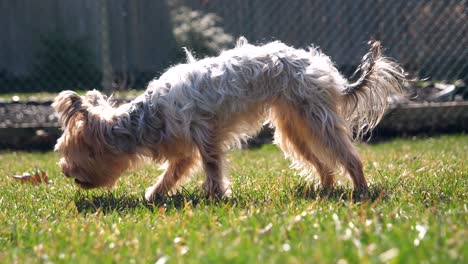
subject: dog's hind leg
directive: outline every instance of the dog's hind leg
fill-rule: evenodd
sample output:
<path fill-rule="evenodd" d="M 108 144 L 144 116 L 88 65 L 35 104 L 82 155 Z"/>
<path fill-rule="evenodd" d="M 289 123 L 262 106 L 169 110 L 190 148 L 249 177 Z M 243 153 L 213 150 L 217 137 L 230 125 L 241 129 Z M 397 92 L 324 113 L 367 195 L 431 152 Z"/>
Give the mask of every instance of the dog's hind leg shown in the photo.
<path fill-rule="evenodd" d="M 173 190 L 184 176 L 197 164 L 197 158 L 191 157 L 181 158 L 183 159 L 172 160 L 168 161 L 168 165 L 164 172 L 158 179 L 157 183 L 150 187 L 146 189 L 145 194 L 145 199 L 149 201 L 154 199 L 157 195 L 164 195 Z"/>
<path fill-rule="evenodd" d="M 275 135 L 275 141 L 285 153 L 286 153 L 302 167 L 314 166 L 319 175 L 322 186 L 326 189 L 330 189 L 334 183 L 334 172 L 329 165 L 321 161 L 314 153 L 314 151 L 319 151 L 313 149 L 315 144 L 312 140 L 313 136 L 304 119 L 299 112 L 293 107 L 285 103 L 277 103 L 272 110 L 272 120 L 276 128 Z M 309 164 L 302 164 L 305 162 Z"/>
<path fill-rule="evenodd" d="M 363 171 L 363 164 L 355 148 L 352 143 L 344 122 L 340 116 L 336 115 L 331 119 L 334 120 L 320 124 L 313 123 L 316 127 L 311 129 L 313 136 L 313 140 L 316 146 L 319 146 L 322 150 L 321 154 L 323 158 L 321 160 L 328 164 L 335 164 L 340 163 L 348 173 L 353 181 L 354 189 L 357 191 L 367 192 L 368 186 Z"/>
<path fill-rule="evenodd" d="M 332 149 L 336 155 L 337 161 L 341 163 L 349 174 L 353 182 L 354 188 L 356 191 L 363 192 L 368 192 L 368 186 L 364 175 L 362 162 L 357 152 L 350 139 L 346 134 L 342 133 L 338 133 L 331 145 L 330 149 Z"/>
<path fill-rule="evenodd" d="M 368 189 L 366 180 L 364 176 L 362 163 L 356 150 L 352 144 L 344 122 L 332 109 L 328 110 L 329 119 L 326 122 L 315 116 L 312 111 L 306 112 L 305 110 L 284 102 L 277 102 L 273 108 L 273 121 L 277 127 L 280 147 L 294 157 L 297 156 L 302 157 L 311 163 L 315 166 L 320 175 L 322 184 L 325 188 L 330 187 L 333 183 L 333 169 L 337 163 L 341 163 L 349 174 L 353 182 L 355 190 L 364 191 Z M 294 146 L 292 150 L 288 148 L 288 142 Z M 282 139 L 285 135 L 286 139 Z"/>

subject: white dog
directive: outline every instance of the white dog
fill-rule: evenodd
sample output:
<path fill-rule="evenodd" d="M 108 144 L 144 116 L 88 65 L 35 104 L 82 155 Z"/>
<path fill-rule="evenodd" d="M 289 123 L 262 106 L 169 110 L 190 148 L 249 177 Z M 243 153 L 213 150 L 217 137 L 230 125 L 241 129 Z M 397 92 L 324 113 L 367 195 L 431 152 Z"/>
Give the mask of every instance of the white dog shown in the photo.
<path fill-rule="evenodd" d="M 220 56 L 196 60 L 187 51 L 188 63 L 174 66 L 160 77 L 149 83 L 146 92 L 128 104 L 115 108 L 98 91 L 90 91 L 83 97 L 71 91 L 61 92 L 52 104 L 65 131 L 54 149 L 64 155 L 60 162 L 64 175 L 75 178 L 77 185 L 86 188 L 112 186 L 123 172 L 144 156 L 149 156 L 157 163 L 167 163 L 166 169 L 155 185 L 147 189 L 145 196 L 148 200 L 171 191 L 198 167 L 203 166 L 206 176 L 203 186 L 208 195 L 229 195 L 229 182 L 223 172 L 225 154 L 228 149 L 258 132 L 265 121 L 276 128 L 275 141 L 297 167 L 308 173 L 314 168 L 319 174 L 323 188 L 333 187 L 336 168 L 342 165 L 352 178 L 355 189 L 366 192 L 368 188 L 363 172 L 361 160 L 351 142 L 353 132 L 359 136 L 373 128 L 383 116 L 387 106 L 387 95 L 401 91 L 401 83 L 405 78 L 403 71 L 397 64 L 381 56 L 380 43 L 372 42 L 370 51 L 363 59 L 360 69 L 362 75 L 356 83 L 350 84 L 337 70 L 329 58 L 316 49 L 304 50 L 291 47 L 277 41 L 259 46 L 249 44 L 242 37 L 234 49 L 221 52 Z"/>

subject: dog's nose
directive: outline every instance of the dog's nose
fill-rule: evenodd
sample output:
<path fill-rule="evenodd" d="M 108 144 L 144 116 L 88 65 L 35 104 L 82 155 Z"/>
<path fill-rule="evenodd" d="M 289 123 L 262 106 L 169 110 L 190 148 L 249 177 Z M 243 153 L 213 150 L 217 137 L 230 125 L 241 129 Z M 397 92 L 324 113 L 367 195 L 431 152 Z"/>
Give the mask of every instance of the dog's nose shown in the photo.
<path fill-rule="evenodd" d="M 67 177 L 71 177 L 70 172 L 69 174 L 69 169 L 67 165 L 64 160 L 65 159 L 61 159 L 59 163 L 58 164 L 61 168 L 63 174 Z"/>
<path fill-rule="evenodd" d="M 69 173 L 64 166 L 61 166 L 61 170 L 63 175 L 67 177 L 71 177 Z"/>
<path fill-rule="evenodd" d="M 72 177 L 64 170 L 62 170 L 62 172 L 65 176 L 69 178 L 70 177 Z"/>

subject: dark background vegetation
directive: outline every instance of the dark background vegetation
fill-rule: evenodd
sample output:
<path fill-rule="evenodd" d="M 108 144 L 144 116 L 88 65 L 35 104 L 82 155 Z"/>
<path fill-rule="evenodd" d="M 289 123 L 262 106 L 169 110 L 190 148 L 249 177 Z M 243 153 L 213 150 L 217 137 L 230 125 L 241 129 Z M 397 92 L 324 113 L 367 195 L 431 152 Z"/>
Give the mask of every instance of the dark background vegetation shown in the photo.
<path fill-rule="evenodd" d="M 348 76 L 352 73 L 367 48 L 365 43 L 373 37 L 382 40 L 386 53 L 401 63 L 417 77 L 452 82 L 458 79 L 467 81 L 468 73 L 468 28 L 466 1 L 410 0 L 380 1 L 355 0 L 317 1 L 284 1 L 272 0 L 250 1 L 174 0 L 163 1 L 93 0 L 74 1 L 70 0 L 18 1 L 0 0 L 0 24 L 3 28 L 0 37 L 0 93 L 39 91 L 59 91 L 65 89 L 104 89 L 108 91 L 130 89 L 143 89 L 148 82 L 172 64 L 180 62 L 183 58 L 182 47 L 186 46 L 199 57 L 217 54 L 220 50 L 231 47 L 239 36 L 244 35 L 252 42 L 261 43 L 278 39 L 295 46 L 305 48 L 312 44 L 317 45 L 332 57 L 342 71 Z"/>
<path fill-rule="evenodd" d="M 0 102 L 0 148 L 51 150 L 60 132 L 56 118 L 50 105 L 55 93 L 66 89 L 81 90 L 99 89 L 108 94 L 115 93 L 121 101 L 128 100 L 145 88 L 147 83 L 173 64 L 186 61 L 182 46 L 187 48 L 198 58 L 217 55 L 221 50 L 233 47 L 238 36 L 246 36 L 250 42 L 261 44 L 275 39 L 302 48 L 317 46 L 330 56 L 344 75 L 351 77 L 367 48 L 367 41 L 374 38 L 382 41 L 385 53 L 403 65 L 413 78 L 420 81 L 407 83 L 407 97 L 391 98 L 393 106 L 372 136 L 373 139 L 421 134 L 427 135 L 468 131 L 468 89 L 466 85 L 468 77 L 468 24 L 466 0 L 396 0 L 392 1 L 342 0 L 320 1 L 316 0 L 294 1 L 267 0 L 247 1 L 173 0 L 160 1 L 146 0 L 133 1 L 125 0 L 41 0 L 0 0 Z M 256 138 L 249 142 L 251 146 L 271 142 L 271 130 L 266 129 Z M 36 92 L 52 92 L 43 96 Z M 417 101 L 418 105 L 409 105 Z"/>

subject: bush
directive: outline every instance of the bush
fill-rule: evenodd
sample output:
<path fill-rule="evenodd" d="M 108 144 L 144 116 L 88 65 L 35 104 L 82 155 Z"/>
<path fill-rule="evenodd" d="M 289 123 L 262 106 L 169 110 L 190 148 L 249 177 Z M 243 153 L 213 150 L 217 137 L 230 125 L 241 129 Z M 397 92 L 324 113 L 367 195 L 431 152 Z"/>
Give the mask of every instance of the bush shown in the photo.
<path fill-rule="evenodd" d="M 232 45 L 234 40 L 232 36 L 224 31 L 220 24 L 222 22 L 222 18 L 212 13 L 205 13 L 182 6 L 183 7 L 173 8 L 172 15 L 172 19 L 174 27 L 174 34 L 178 47 L 186 47 L 200 57 L 216 55 L 222 50 Z"/>

